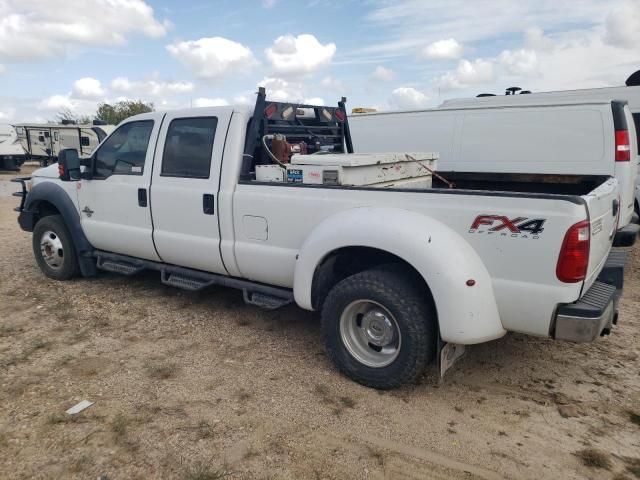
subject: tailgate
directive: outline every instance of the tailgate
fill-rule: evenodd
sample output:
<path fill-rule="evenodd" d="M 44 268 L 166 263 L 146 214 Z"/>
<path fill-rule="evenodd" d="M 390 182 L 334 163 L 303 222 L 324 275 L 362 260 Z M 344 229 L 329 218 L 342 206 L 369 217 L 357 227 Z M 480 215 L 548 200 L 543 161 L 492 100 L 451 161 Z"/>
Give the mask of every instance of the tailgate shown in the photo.
<path fill-rule="evenodd" d="M 588 194 L 581 197 L 586 201 L 589 216 L 591 237 L 587 275 L 583 292 L 591 286 L 602 269 L 609 253 L 618 223 L 619 211 L 619 187 L 618 182 L 615 178 L 611 178 Z"/>

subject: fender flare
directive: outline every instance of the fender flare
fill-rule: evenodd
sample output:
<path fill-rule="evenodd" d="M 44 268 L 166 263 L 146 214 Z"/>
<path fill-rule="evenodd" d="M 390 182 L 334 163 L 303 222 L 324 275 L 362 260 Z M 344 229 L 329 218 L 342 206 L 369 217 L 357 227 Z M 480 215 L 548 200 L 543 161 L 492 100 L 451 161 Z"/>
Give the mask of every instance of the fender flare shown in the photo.
<path fill-rule="evenodd" d="M 418 271 L 430 288 L 436 307 L 441 337 L 445 341 L 462 344 L 479 343 L 502 337 L 506 332 L 501 322 L 489 272 L 476 252 L 462 236 L 443 223 L 430 217 L 414 212 L 397 208 L 360 207 L 340 212 L 327 218 L 314 228 L 301 247 L 295 267 L 294 280 L 294 297 L 300 307 L 312 310 L 312 294 L 314 271 L 330 253 L 345 247 L 370 247 L 388 252 L 404 260 Z M 469 287 L 466 282 L 470 279 L 475 280 L 475 284 Z"/>
<path fill-rule="evenodd" d="M 39 203 L 45 201 L 51 204 L 59 211 L 65 222 L 73 241 L 78 259 L 81 272 L 83 276 L 92 276 L 96 274 L 96 269 L 95 262 L 91 257 L 94 248 L 87 239 L 82 229 L 81 224 L 80 217 L 76 207 L 66 191 L 58 185 L 52 182 L 44 182 L 34 185 L 27 196 L 24 209 L 29 212 L 36 213 Z M 36 225 L 32 224 L 31 230 Z"/>

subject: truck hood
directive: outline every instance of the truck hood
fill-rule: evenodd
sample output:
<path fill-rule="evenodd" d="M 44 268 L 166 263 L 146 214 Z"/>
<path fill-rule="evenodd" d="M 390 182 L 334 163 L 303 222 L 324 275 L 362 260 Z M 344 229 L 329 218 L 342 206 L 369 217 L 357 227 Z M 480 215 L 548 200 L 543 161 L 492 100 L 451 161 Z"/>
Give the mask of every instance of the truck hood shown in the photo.
<path fill-rule="evenodd" d="M 56 178 L 59 178 L 58 167 L 57 163 L 52 164 L 46 167 L 37 169 L 32 173 L 32 177 Z"/>

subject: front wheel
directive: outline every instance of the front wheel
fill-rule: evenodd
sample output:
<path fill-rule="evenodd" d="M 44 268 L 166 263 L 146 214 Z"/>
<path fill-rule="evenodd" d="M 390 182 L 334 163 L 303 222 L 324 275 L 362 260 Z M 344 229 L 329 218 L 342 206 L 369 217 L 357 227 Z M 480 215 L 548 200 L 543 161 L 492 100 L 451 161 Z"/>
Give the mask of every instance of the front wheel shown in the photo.
<path fill-rule="evenodd" d="M 415 380 L 423 371 L 427 363 L 434 358 L 437 332 L 435 314 L 429 295 L 421 281 L 417 282 L 414 274 L 398 265 L 387 265 L 353 275 L 335 285 L 324 303 L 322 313 L 322 329 L 328 354 L 342 372 L 352 379 L 366 386 L 382 389 L 390 389 Z"/>
<path fill-rule="evenodd" d="M 61 215 L 52 215 L 41 218 L 37 223 L 33 231 L 32 244 L 34 254 L 39 267 L 47 277 L 57 280 L 67 280 L 77 275 L 79 271 L 79 267 L 75 249 L 69 232 Z"/>

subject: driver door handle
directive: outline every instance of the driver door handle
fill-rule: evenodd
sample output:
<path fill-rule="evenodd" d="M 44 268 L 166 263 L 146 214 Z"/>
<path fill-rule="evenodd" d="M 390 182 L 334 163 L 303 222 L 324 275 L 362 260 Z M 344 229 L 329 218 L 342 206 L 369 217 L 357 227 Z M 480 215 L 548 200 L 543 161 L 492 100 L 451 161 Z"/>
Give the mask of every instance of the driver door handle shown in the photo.
<path fill-rule="evenodd" d="M 214 215 L 215 211 L 214 204 L 214 195 L 212 194 L 203 194 L 203 213 L 209 215 Z"/>
<path fill-rule="evenodd" d="M 140 207 L 147 207 L 148 203 L 147 198 L 147 190 L 144 188 L 139 188 L 138 191 L 138 203 Z"/>

